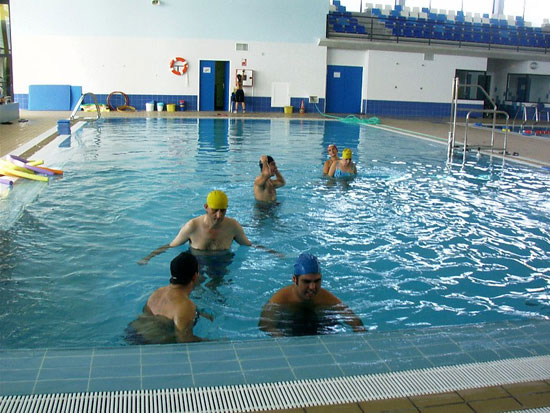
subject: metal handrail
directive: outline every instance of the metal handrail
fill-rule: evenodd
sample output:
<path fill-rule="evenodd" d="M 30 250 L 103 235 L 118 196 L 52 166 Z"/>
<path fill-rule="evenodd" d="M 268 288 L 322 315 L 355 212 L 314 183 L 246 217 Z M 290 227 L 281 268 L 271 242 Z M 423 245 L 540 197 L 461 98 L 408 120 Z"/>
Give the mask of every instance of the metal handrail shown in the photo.
<path fill-rule="evenodd" d="M 462 166 L 464 166 L 466 161 L 467 143 L 467 136 L 469 124 L 469 120 L 471 113 L 475 112 L 478 113 L 494 113 L 491 139 L 491 143 L 490 148 L 492 153 L 494 149 L 494 135 L 496 114 L 501 114 L 505 115 L 506 121 L 504 131 L 503 153 L 503 157 L 506 156 L 508 128 L 509 120 L 509 114 L 504 111 L 493 110 L 477 109 L 472 109 L 467 113 L 466 118 L 465 133 L 463 147 L 463 159 Z"/>
<path fill-rule="evenodd" d="M 458 77 L 453 78 L 453 87 L 451 109 L 451 123 L 448 140 L 447 163 L 451 163 L 454 155 L 455 142 L 456 122 L 458 107 L 458 90 L 461 86 L 465 88 L 472 87 L 477 87 L 485 96 L 493 107 L 493 109 L 487 110 L 483 110 L 483 113 L 493 113 L 493 123 L 491 133 L 491 141 L 493 146 L 494 138 L 494 132 L 496 124 L 496 119 L 497 105 L 487 92 L 482 86 L 475 84 L 466 84 L 460 85 Z M 480 110 L 471 110 L 475 112 Z"/>
<path fill-rule="evenodd" d="M 100 109 L 98 103 L 97 98 L 94 93 L 89 92 L 85 92 L 87 93 L 82 94 L 74 108 L 70 116 L 70 120 L 79 119 L 91 120 L 95 121 L 99 119 L 100 119 L 101 115 Z M 87 95 L 91 96 L 94 102 L 96 110 L 96 115 L 98 116 L 94 119 L 95 118 L 89 118 L 77 116 L 76 114 L 79 110 L 82 103 L 84 99 Z"/>
<path fill-rule="evenodd" d="M 495 102 L 481 85 L 467 84 L 460 85 L 457 76 L 453 80 L 453 87 L 451 109 L 451 122 L 448 139 L 447 163 L 450 164 L 454 156 L 456 125 L 457 112 L 458 110 L 458 91 L 460 87 L 475 87 L 482 91 L 485 96 L 493 107 L 492 109 L 473 109 L 469 110 L 466 116 L 465 135 L 463 145 L 464 149 L 462 166 L 465 164 L 467 148 L 467 141 L 469 124 L 469 120 L 471 113 L 493 113 L 493 119 L 491 131 L 491 143 L 490 148 L 492 153 L 494 149 L 494 145 L 496 124 L 496 118 L 497 114 L 501 114 L 505 116 L 506 120 L 505 131 L 503 155 L 506 156 L 507 138 L 509 119 L 509 114 L 504 111 L 499 111 Z"/>

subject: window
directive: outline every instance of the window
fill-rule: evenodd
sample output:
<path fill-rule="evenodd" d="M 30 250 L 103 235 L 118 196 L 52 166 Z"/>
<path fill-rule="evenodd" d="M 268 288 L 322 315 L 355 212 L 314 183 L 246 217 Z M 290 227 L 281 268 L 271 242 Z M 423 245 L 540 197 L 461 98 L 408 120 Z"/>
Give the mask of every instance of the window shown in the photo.
<path fill-rule="evenodd" d="M 550 76 L 546 75 L 514 74 L 508 74 L 506 96 L 506 100 L 514 102 L 537 103 L 550 103 Z"/>
<path fill-rule="evenodd" d="M 462 70 L 456 69 L 455 76 L 459 78 L 459 85 L 480 85 L 488 94 L 490 89 L 490 78 L 485 71 L 478 71 Z M 458 98 L 466 100 L 485 100 L 486 98 L 483 92 L 477 86 L 471 86 L 469 87 L 460 87 L 458 91 Z"/>

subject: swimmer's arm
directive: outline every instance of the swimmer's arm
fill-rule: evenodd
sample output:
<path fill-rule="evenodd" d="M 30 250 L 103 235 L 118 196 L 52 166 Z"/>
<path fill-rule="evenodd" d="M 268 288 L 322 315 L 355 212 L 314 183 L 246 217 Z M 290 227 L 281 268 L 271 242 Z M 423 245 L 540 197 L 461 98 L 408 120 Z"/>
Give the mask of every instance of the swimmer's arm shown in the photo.
<path fill-rule="evenodd" d="M 270 177 L 269 173 L 266 174 L 262 171 L 261 175 L 257 176 L 254 182 L 254 185 L 263 188 L 268 180 L 270 179 Z"/>
<path fill-rule="evenodd" d="M 235 220 L 235 226 L 236 232 L 235 230 L 234 240 L 241 245 L 249 246 L 266 251 L 275 255 L 284 259 L 284 255 L 276 251 L 259 244 L 254 244 L 247 238 L 241 225 Z"/>
<path fill-rule="evenodd" d="M 329 172 L 331 165 L 331 161 L 330 159 L 326 161 L 325 162 L 323 168 L 323 174 L 327 175 Z"/>
<path fill-rule="evenodd" d="M 252 244 L 246 236 L 242 227 L 237 221 L 234 221 L 234 226 L 235 230 L 234 235 L 234 239 L 238 244 L 248 246 L 252 246 Z"/>
<path fill-rule="evenodd" d="M 269 166 L 266 155 L 264 155 L 259 159 L 262 163 L 262 169 L 261 173 L 255 180 L 254 185 L 261 186 L 259 187 L 264 187 L 266 183 L 270 178 L 271 177 L 270 172 Z"/>
<path fill-rule="evenodd" d="M 175 332 L 176 338 L 178 342 L 192 342 L 203 341 L 203 339 L 193 334 L 193 330 L 194 320 L 196 312 L 196 308 L 194 304 L 190 303 L 185 303 L 180 309 L 177 316 L 174 319 Z"/>
<path fill-rule="evenodd" d="M 263 307 L 258 325 L 259 329 L 272 336 L 273 337 L 280 337 L 284 335 L 282 331 L 276 327 L 277 313 L 279 312 L 275 310 L 280 307 L 278 305 L 270 301 Z"/>
<path fill-rule="evenodd" d="M 357 174 L 357 170 L 355 162 L 353 165 L 353 174 L 357 175 L 355 174 Z"/>
<path fill-rule="evenodd" d="M 149 261 L 149 260 L 158 255 L 166 251 L 166 250 L 170 248 L 170 244 L 166 244 L 159 247 L 153 251 L 148 255 L 140 260 L 138 262 L 139 265 L 146 265 Z"/>
<path fill-rule="evenodd" d="M 344 322 L 352 327 L 354 332 L 365 332 L 367 331 L 363 324 L 361 320 L 349 307 L 342 303 L 338 304 L 335 308 L 342 317 Z"/>
<path fill-rule="evenodd" d="M 328 174 L 328 176 L 333 177 L 334 177 L 335 171 L 336 171 L 337 161 L 336 161 L 331 164 Z"/>
<path fill-rule="evenodd" d="M 276 188 L 278 188 L 284 186 L 286 182 L 284 178 L 280 173 L 278 170 L 275 163 L 275 173 L 276 179 L 272 181 L 273 186 Z"/>
<path fill-rule="evenodd" d="M 251 246 L 255 248 L 260 249 L 267 252 L 275 255 L 279 257 L 280 258 L 285 258 L 285 255 L 277 251 L 264 246 L 259 244 L 256 244 L 252 243 Z"/>
<path fill-rule="evenodd" d="M 358 316 L 346 305 L 337 297 L 333 294 L 328 291 L 323 289 L 320 295 L 319 299 L 320 299 L 319 303 L 324 306 L 329 306 L 340 315 L 345 323 L 351 326 L 354 332 L 365 332 L 366 330 L 362 322 Z"/>
<path fill-rule="evenodd" d="M 164 252 L 170 248 L 178 246 L 183 244 L 188 241 L 193 227 L 192 221 L 188 221 L 181 229 L 175 238 L 168 244 L 163 245 L 154 250 L 150 254 L 139 261 L 138 262 L 139 265 L 143 265 L 147 264 L 149 260 L 158 255 Z"/>

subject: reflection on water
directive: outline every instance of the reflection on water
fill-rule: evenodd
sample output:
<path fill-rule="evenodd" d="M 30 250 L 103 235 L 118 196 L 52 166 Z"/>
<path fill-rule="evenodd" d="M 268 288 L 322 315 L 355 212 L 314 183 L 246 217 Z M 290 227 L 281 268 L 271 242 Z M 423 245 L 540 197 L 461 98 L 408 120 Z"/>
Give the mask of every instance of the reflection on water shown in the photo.
<path fill-rule="evenodd" d="M 294 258 L 305 250 L 320 258 L 324 285 L 350 307 L 369 329 L 390 330 L 417 326 L 480 323 L 530 317 L 549 319 L 550 291 L 550 171 L 471 157 L 463 171 L 447 170 L 445 146 L 365 126 L 320 121 L 196 119 L 140 119 L 121 122 L 108 120 L 77 133 L 71 141 L 71 156 L 64 165 L 65 177 L 46 186 L 10 229 L 0 233 L 2 250 L 0 293 L 1 344 L 2 348 L 122 345 L 122 332 L 140 313 L 150 293 L 167 282 L 170 261 L 177 252 L 173 249 L 152 259 L 145 267 L 135 263 L 151 250 L 166 243 L 186 221 L 203 213 L 204 200 L 212 189 L 223 189 L 229 196 L 229 215 L 241 223 L 249 240 L 285 254 L 283 258 L 258 249 L 233 245 L 229 254 L 198 256 L 205 281 L 191 295 L 194 302 L 216 314 L 215 322 L 200 326 L 199 337 L 245 339 L 265 336 L 258 328 L 258 317 L 267 299 L 290 280 Z M 287 182 L 274 205 L 255 204 L 252 186 L 258 171 L 258 158 L 267 151 L 276 159 Z M 328 142 L 351 148 L 360 173 L 353 181 L 332 180 L 321 176 Z"/>
<path fill-rule="evenodd" d="M 196 257 L 199 264 L 199 269 L 202 279 L 205 275 L 208 278 L 205 283 L 205 286 L 214 291 L 222 284 L 227 284 L 231 283 L 231 279 L 226 279 L 225 276 L 230 272 L 228 267 L 232 264 L 235 253 L 229 250 L 221 251 L 206 251 L 189 248 L 189 252 L 193 254 Z"/>

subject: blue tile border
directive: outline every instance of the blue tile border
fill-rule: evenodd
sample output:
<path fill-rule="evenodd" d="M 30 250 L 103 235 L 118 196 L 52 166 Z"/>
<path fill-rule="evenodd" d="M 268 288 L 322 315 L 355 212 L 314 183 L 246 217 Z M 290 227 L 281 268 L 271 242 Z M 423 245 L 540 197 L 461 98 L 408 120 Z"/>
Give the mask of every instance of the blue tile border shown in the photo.
<path fill-rule="evenodd" d="M 529 356 L 550 355 L 550 321 L 532 320 L 519 322 L 430 328 L 347 335 L 314 336 L 270 339 L 236 342 L 217 342 L 82 349 L 0 350 L 0 395 L 14 395 L 71 392 L 131 390 L 249 384 L 304 379 L 315 379 L 350 375 L 383 373 Z"/>
<path fill-rule="evenodd" d="M 144 111 L 148 102 L 163 102 L 166 111 L 166 104 L 176 104 L 176 111 L 180 111 L 180 101 L 184 100 L 185 111 L 198 111 L 198 96 L 194 95 L 171 95 L 149 94 L 144 95 L 138 94 L 127 94 L 128 98 L 128 104 L 139 111 Z M 284 113 L 284 107 L 271 107 L 271 97 L 251 96 L 245 95 L 246 112 Z M 304 97 L 292 97 L 289 101 L 294 113 L 298 113 L 303 100 L 306 113 L 317 113 L 319 109 L 323 113 L 325 105 L 325 98 L 319 98 L 319 104 L 309 103 L 309 96 Z M 28 94 L 15 94 L 14 101 L 18 102 L 20 109 L 28 110 Z M 111 97 L 110 102 L 113 107 L 117 107 L 125 104 L 124 96 L 116 94 Z M 95 94 L 99 104 L 107 104 L 108 94 Z M 86 96 L 83 103 L 89 104 L 94 102 L 90 96 Z"/>
<path fill-rule="evenodd" d="M 406 117 L 408 118 L 421 117 L 446 117 L 450 116 L 451 110 L 451 103 L 421 102 L 409 102 L 385 100 L 363 100 L 363 108 L 364 114 L 379 116 Z M 465 117 L 469 109 L 483 109 L 483 104 L 458 104 L 457 116 Z M 471 118 L 477 118 L 482 116 L 477 113 L 472 113 Z"/>

